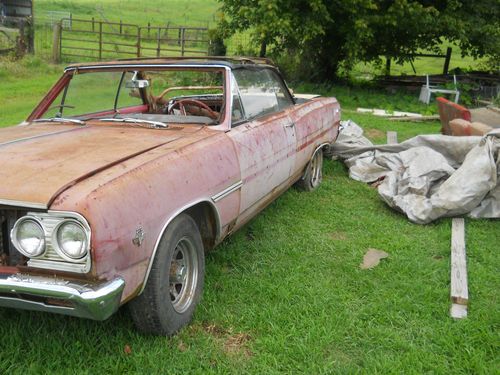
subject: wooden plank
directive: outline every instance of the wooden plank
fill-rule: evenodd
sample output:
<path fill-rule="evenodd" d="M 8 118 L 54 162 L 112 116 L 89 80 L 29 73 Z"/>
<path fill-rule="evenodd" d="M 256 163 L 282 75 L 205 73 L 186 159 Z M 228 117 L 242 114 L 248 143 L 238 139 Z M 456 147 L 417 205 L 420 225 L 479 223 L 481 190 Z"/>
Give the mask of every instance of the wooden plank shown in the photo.
<path fill-rule="evenodd" d="M 450 295 L 453 303 L 461 305 L 467 305 L 468 301 L 468 290 L 467 277 L 466 260 L 465 237 L 465 226 L 463 218 L 453 218 L 452 223 L 451 248 L 451 290 Z"/>
<path fill-rule="evenodd" d="M 390 117 L 389 120 L 392 121 L 398 121 L 415 122 L 440 120 L 440 119 L 439 115 L 431 115 L 429 116 L 418 116 L 412 117 L 414 116 L 402 117 Z"/>
<path fill-rule="evenodd" d="M 388 131 L 387 134 L 387 144 L 397 144 L 398 142 L 397 136 L 397 132 L 393 131 Z"/>
<path fill-rule="evenodd" d="M 450 310 L 450 315 L 452 318 L 459 319 L 466 318 L 467 316 L 467 306 L 458 304 L 452 303 Z"/>

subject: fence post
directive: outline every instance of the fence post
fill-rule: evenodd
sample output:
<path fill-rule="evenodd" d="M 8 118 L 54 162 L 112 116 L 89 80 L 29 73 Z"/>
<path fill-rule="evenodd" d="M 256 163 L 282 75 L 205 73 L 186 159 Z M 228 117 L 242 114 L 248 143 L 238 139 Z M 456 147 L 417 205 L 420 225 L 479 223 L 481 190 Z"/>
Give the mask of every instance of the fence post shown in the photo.
<path fill-rule="evenodd" d="M 123 28 L 122 21 L 123 20 L 120 20 L 120 36 L 122 33 Z"/>
<path fill-rule="evenodd" d="M 181 56 L 184 56 L 185 44 L 185 28 L 182 28 L 181 39 L 182 37 L 181 42 Z"/>
<path fill-rule="evenodd" d="M 151 26 L 150 22 L 148 22 L 148 38 L 150 38 L 150 30 Z"/>
<path fill-rule="evenodd" d="M 390 76 L 391 66 L 391 59 L 390 57 L 386 57 L 386 61 L 385 74 L 386 76 Z"/>
<path fill-rule="evenodd" d="M 92 32 L 95 32 L 95 20 L 93 16 L 92 19 Z"/>
<path fill-rule="evenodd" d="M 158 27 L 157 44 L 157 57 L 160 57 L 161 43 L 161 29 L 162 28 Z"/>
<path fill-rule="evenodd" d="M 165 41 L 168 46 L 169 42 L 169 29 L 170 21 L 168 21 L 165 29 L 165 39 L 166 39 Z"/>
<path fill-rule="evenodd" d="M 102 21 L 99 21 L 99 60 L 102 60 Z"/>
<path fill-rule="evenodd" d="M 52 59 L 53 63 L 60 63 L 61 57 L 61 41 L 62 27 L 61 23 L 58 22 L 54 24 L 53 29 L 53 38 L 52 55 Z"/>
<path fill-rule="evenodd" d="M 137 57 L 140 58 L 141 56 L 141 27 L 138 27 L 137 30 Z"/>
<path fill-rule="evenodd" d="M 443 69 L 443 75 L 447 75 L 448 73 L 450 61 L 451 59 L 452 49 L 453 48 L 449 47 L 447 49 L 444 66 Z"/>

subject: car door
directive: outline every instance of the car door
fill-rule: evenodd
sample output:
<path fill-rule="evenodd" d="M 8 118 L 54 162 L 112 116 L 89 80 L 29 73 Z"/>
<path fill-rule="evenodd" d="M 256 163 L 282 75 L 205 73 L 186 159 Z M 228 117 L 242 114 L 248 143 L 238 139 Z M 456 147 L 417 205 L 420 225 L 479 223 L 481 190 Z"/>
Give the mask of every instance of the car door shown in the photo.
<path fill-rule="evenodd" d="M 260 68 L 242 68 L 234 70 L 232 78 L 233 102 L 232 112 L 233 118 L 232 128 L 228 134 L 233 141 L 239 160 L 242 179 L 240 214 L 239 222 L 244 221 L 266 205 L 280 192 L 280 188 L 287 185 L 295 164 L 296 139 L 294 124 L 289 116 L 287 109 L 293 105 L 291 97 L 276 73 L 270 69 Z"/>

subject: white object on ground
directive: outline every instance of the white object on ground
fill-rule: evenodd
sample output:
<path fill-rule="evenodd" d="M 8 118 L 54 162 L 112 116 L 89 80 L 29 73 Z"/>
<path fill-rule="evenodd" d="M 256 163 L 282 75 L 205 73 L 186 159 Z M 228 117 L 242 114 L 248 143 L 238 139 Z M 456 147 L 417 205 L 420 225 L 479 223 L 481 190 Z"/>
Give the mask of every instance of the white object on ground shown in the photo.
<path fill-rule="evenodd" d="M 456 137 L 440 135 L 421 135 L 398 144 L 384 145 L 373 145 L 363 134 L 362 128 L 350 121 L 342 121 L 342 129 L 337 142 L 333 144 L 332 150 L 335 158 L 343 159 L 349 170 L 350 177 L 356 180 L 369 183 L 385 177 L 378 187 L 379 194 L 388 205 L 406 214 L 411 221 L 422 224 L 428 223 L 440 217 L 460 216 L 467 213 L 473 218 L 500 218 L 500 129 L 495 129 L 483 137 Z"/>
<path fill-rule="evenodd" d="M 397 111 L 389 111 L 381 109 L 358 108 L 357 108 L 356 112 L 361 113 L 370 113 L 376 116 L 387 117 L 422 117 L 422 115 L 418 113 L 405 112 Z"/>

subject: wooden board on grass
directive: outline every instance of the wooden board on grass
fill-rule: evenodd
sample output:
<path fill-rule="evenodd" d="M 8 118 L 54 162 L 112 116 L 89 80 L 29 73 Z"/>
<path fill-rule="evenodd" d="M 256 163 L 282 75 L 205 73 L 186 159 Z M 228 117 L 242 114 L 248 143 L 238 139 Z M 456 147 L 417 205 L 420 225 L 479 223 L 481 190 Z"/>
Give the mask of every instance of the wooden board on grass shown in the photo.
<path fill-rule="evenodd" d="M 465 236 L 465 226 L 463 218 L 452 218 L 452 224 L 451 247 L 451 285 L 450 294 L 453 305 L 450 311 L 451 316 L 455 318 L 462 318 L 467 316 L 468 292 L 468 287 L 466 261 Z M 455 305 L 465 306 L 464 307 L 454 306 Z"/>

